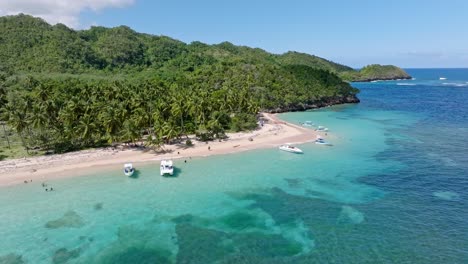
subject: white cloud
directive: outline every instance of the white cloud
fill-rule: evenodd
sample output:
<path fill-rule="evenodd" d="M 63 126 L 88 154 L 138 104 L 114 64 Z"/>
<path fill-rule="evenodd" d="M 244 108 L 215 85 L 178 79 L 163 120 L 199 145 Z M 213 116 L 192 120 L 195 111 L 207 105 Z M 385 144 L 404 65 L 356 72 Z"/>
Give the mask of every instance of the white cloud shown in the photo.
<path fill-rule="evenodd" d="M 85 10 L 90 10 L 96 12 L 108 8 L 120 8 L 128 6 L 134 3 L 136 0 L 0 0 L 0 16 L 7 15 L 13 15 L 21 13 L 29 14 L 35 16 L 41 17 L 51 24 L 61 23 L 74 28 L 80 27 L 79 18 L 80 13 Z"/>

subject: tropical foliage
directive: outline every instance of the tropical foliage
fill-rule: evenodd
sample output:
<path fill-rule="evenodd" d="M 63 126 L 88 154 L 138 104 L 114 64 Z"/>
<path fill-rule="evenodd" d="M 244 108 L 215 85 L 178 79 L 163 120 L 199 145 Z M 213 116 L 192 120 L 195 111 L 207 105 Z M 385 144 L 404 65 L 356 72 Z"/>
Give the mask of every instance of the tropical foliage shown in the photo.
<path fill-rule="evenodd" d="M 52 26 L 40 19 L 24 15 L 0 17 L 0 72 L 0 117 L 18 132 L 27 149 L 49 149 L 58 152 L 122 142 L 144 141 L 148 145 L 156 146 L 176 139 L 185 140 L 185 135 L 196 134 L 202 139 L 223 138 L 226 130 L 238 131 L 256 128 L 256 116 L 259 110 L 282 109 L 320 102 L 337 101 L 336 98 L 354 98 L 359 91 L 340 79 L 337 74 L 350 68 L 311 55 L 291 53 L 276 56 L 260 49 L 238 46 L 225 42 L 215 45 L 209 45 L 199 42 L 185 43 L 163 36 L 140 34 L 125 26 L 113 28 L 93 27 L 89 30 L 75 31 L 60 24 Z"/>

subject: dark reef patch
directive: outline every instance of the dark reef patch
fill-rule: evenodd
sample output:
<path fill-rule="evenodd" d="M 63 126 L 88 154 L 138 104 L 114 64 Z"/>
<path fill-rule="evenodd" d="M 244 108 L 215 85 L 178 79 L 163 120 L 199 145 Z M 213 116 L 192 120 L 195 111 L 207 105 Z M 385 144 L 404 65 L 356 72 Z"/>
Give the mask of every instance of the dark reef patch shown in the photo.
<path fill-rule="evenodd" d="M 83 226 L 84 226 L 84 222 L 81 216 L 80 216 L 74 211 L 69 211 L 64 214 L 64 216 L 58 219 L 49 221 L 45 225 L 46 228 L 54 229 L 66 227 L 73 228 L 79 228 Z"/>
<path fill-rule="evenodd" d="M 109 252 L 110 254 L 105 255 L 101 257 L 97 263 L 106 264 L 122 264 L 133 263 L 144 264 L 167 263 L 172 263 L 170 260 L 170 253 L 167 251 L 153 248 L 149 248 L 132 246 L 113 252 Z"/>
<path fill-rule="evenodd" d="M 264 229 L 266 228 L 264 223 L 263 223 L 256 217 L 252 214 L 246 212 L 238 211 L 240 212 L 235 212 L 227 215 L 221 218 L 221 223 L 222 223 L 226 226 L 233 229 L 242 230 L 249 228 L 259 228 Z"/>
<path fill-rule="evenodd" d="M 288 184 L 288 186 L 292 188 L 296 188 L 300 187 L 300 185 L 302 181 L 301 179 L 295 178 L 291 178 L 289 179 L 285 179 Z"/>
<path fill-rule="evenodd" d="M 97 210 L 102 210 L 103 208 L 103 203 L 96 203 L 94 206 L 94 210 L 99 211 Z"/>
<path fill-rule="evenodd" d="M 13 254 L 15 253 L 11 253 L 6 255 L 0 256 L 0 263 L 3 264 L 22 264 L 26 263 L 22 258 L 22 256 L 21 255 Z"/>
<path fill-rule="evenodd" d="M 271 235 L 260 233 L 255 233 L 251 232 L 253 233 L 240 234 L 234 237 L 233 239 L 238 250 L 244 255 L 249 255 L 265 257 L 278 257 L 293 256 L 298 254 L 302 252 L 302 246 L 298 243 L 293 243 L 289 241 L 280 235 Z"/>
<path fill-rule="evenodd" d="M 79 248 L 72 250 L 69 251 L 68 249 L 64 248 L 59 248 L 55 253 L 53 257 L 53 263 L 56 264 L 64 264 L 68 262 L 69 260 L 73 259 L 78 258 L 81 253 L 81 249 Z"/>
<path fill-rule="evenodd" d="M 176 225 L 176 231 L 179 243 L 179 252 L 177 256 L 177 263 L 188 263 L 192 264 L 201 263 L 211 263 L 222 260 L 230 253 L 234 252 L 234 249 L 230 242 L 229 235 L 223 232 L 209 229 L 196 227 L 186 223 Z"/>

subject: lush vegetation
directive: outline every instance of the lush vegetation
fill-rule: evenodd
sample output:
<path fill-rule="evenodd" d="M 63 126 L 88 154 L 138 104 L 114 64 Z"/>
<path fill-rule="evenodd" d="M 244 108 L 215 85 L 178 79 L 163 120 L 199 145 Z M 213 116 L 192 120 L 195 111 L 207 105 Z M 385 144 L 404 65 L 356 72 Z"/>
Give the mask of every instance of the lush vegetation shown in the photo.
<path fill-rule="evenodd" d="M 238 131 L 256 128 L 256 116 L 259 110 L 304 109 L 304 105 L 329 102 L 342 103 L 354 99 L 358 91 L 338 77 L 338 72 L 349 71 L 348 67 L 306 54 L 290 53 L 275 55 L 260 49 L 238 46 L 226 42 L 215 45 L 208 45 L 198 42 L 188 44 L 163 36 L 156 36 L 138 33 L 124 26 L 114 28 L 94 27 L 88 30 L 76 31 L 60 24 L 52 26 L 40 19 L 24 15 L 0 17 L 0 118 L 16 131 L 26 149 L 49 150 L 59 152 L 120 142 L 144 141 L 146 145 L 156 146 L 175 139 L 184 140 L 186 134 L 194 134 L 205 140 L 224 137 L 225 131 Z"/>
<path fill-rule="evenodd" d="M 291 52 L 291 51 L 278 56 L 278 60 L 283 64 L 290 65 L 302 65 L 317 69 L 323 69 L 335 73 L 339 74 L 343 72 L 354 71 L 351 67 L 335 63 L 313 55 L 305 54 L 307 53 Z"/>
<path fill-rule="evenodd" d="M 377 80 L 387 80 L 404 79 L 408 79 L 412 78 L 404 70 L 398 67 L 391 65 L 384 65 L 372 64 L 374 65 L 369 65 L 363 68 L 359 71 L 351 71 L 343 72 L 340 76 L 344 79 L 352 81 L 360 82 L 364 81 L 365 82 Z"/>

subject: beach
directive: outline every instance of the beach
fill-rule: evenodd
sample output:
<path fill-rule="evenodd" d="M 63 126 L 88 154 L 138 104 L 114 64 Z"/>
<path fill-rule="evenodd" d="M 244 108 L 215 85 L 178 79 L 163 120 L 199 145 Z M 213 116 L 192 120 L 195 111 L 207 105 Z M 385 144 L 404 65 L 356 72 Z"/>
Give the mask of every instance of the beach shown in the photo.
<path fill-rule="evenodd" d="M 15 159 L 0 161 L 0 187 L 34 181 L 46 181 L 52 179 L 84 175 L 101 170 L 106 170 L 123 166 L 124 163 L 132 162 L 137 169 L 139 165 L 154 163 L 164 159 L 185 160 L 195 157 L 202 157 L 240 152 L 249 150 L 265 148 L 273 148 L 285 143 L 299 144 L 315 140 L 317 132 L 279 119 L 275 114 L 262 113 L 266 122 L 256 130 L 248 132 L 227 133 L 228 138 L 224 140 L 218 140 L 206 142 L 197 141 L 192 138 L 193 146 L 189 148 L 183 144 L 164 145 L 161 152 L 142 148 L 102 148 L 52 155 Z"/>

